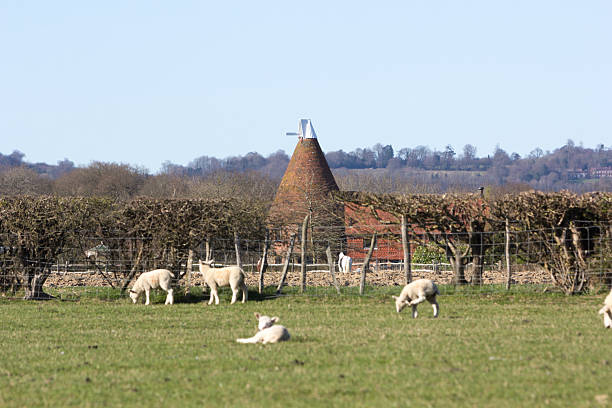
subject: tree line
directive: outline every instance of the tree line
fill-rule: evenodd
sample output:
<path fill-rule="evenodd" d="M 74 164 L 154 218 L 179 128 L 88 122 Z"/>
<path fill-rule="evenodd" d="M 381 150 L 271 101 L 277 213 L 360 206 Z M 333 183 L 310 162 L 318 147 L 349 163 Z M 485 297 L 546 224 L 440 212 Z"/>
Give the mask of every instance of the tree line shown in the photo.
<path fill-rule="evenodd" d="M 391 145 L 376 144 L 371 148 L 358 148 L 351 152 L 333 151 L 326 153 L 326 158 L 341 189 L 369 191 L 380 193 L 435 193 L 472 191 L 480 186 L 508 186 L 512 190 L 536 189 L 543 191 L 559 191 L 565 189 L 577 192 L 598 191 L 612 191 L 612 177 L 595 178 L 594 169 L 612 169 L 612 149 L 601 145 L 593 149 L 576 145 L 570 139 L 564 146 L 547 153 L 536 147 L 526 158 L 497 147 L 493 155 L 478 158 L 476 147 L 467 143 L 459 153 L 450 145 L 441 151 L 424 146 L 394 150 Z M 16 151 L 7 155 L 0 154 L 0 194 L 112 195 L 127 198 L 143 195 L 154 197 L 193 197 L 211 192 L 209 186 L 219 181 L 241 184 L 239 179 L 248 179 L 243 188 L 256 182 L 259 187 L 253 194 L 272 194 L 284 173 L 290 158 L 284 151 L 280 150 L 265 157 L 256 152 L 220 159 L 203 155 L 189 162 L 186 166 L 165 162 L 157 175 L 150 175 L 147 170 L 125 164 L 94 162 L 84 167 L 75 167 L 73 162 L 66 159 L 54 165 L 24 162 L 24 153 Z"/>
<path fill-rule="evenodd" d="M 96 263 L 100 274 L 113 286 L 113 282 L 120 281 L 120 289 L 125 290 L 136 274 L 144 268 L 153 269 L 160 267 L 171 269 L 178 278 L 187 272 L 181 265 L 194 260 L 194 252 L 206 241 L 213 241 L 215 246 L 226 245 L 236 234 L 244 240 L 263 240 L 266 224 L 266 202 L 245 199 L 161 199 L 141 198 L 127 201 L 96 197 L 16 196 L 0 199 L 0 291 L 25 289 L 25 299 L 44 299 L 49 297 L 42 288 L 53 267 L 59 262 L 72 262 L 84 259 L 87 250 L 95 248 L 101 252 L 106 262 L 104 270 Z"/>
<path fill-rule="evenodd" d="M 0 291 L 25 289 L 26 298 L 46 298 L 42 286 L 56 263 L 84 258 L 86 251 L 102 243 L 108 254 L 106 268 L 98 271 L 110 283 L 119 281 L 123 291 L 140 270 L 164 267 L 173 270 L 178 277 L 182 277 L 205 241 L 212 241 L 216 247 L 237 245 L 234 237 L 238 236 L 244 241 L 263 241 L 269 228 L 268 202 L 243 198 L 177 199 L 139 198 L 125 201 L 98 197 L 17 196 L 0 198 Z M 473 286 L 482 284 L 484 260 L 500 249 L 495 243 L 503 242 L 500 232 L 506 229 L 506 236 L 513 235 L 510 252 L 525 262 L 539 264 L 547 270 L 556 286 L 569 294 L 582 292 L 588 288 L 612 284 L 612 229 L 610 217 L 612 206 L 612 193 L 591 193 L 579 195 L 568 192 L 553 193 L 527 192 L 494 196 L 476 194 L 416 195 L 333 192 L 333 200 L 350 208 L 353 219 L 345 219 L 346 225 L 359 226 L 361 233 L 375 233 L 380 224 L 371 222 L 383 211 L 397 218 L 395 225 L 410 225 L 411 239 L 434 244 L 443 250 L 455 271 L 454 284 L 468 284 L 466 277 L 470 275 Z M 330 230 L 324 229 L 316 233 L 329 238 Z M 392 227 L 387 217 L 380 222 Z"/>
<path fill-rule="evenodd" d="M 405 195 L 376 194 L 360 192 L 341 191 L 334 193 L 335 199 L 347 205 L 355 216 L 354 222 L 363 232 L 371 225 L 371 235 L 377 231 L 378 225 L 370 220 L 377 219 L 382 223 L 389 222 L 379 210 L 396 217 L 396 224 L 409 225 L 420 233 L 412 235 L 413 239 L 435 244 L 442 250 L 454 268 L 454 284 L 467 284 L 466 269 L 470 268 L 472 285 L 482 285 L 484 259 L 498 248 L 494 242 L 504 242 L 499 232 L 506 230 L 506 237 L 513 236 L 513 241 L 508 243 L 510 253 L 515 254 L 521 261 L 540 265 L 547 270 L 554 284 L 568 294 L 580 293 L 589 286 L 604 285 L 608 288 L 612 282 L 612 223 L 612 193 L 590 193 L 579 195 L 565 191 L 556 193 L 528 192 L 487 196 L 483 194 Z"/>

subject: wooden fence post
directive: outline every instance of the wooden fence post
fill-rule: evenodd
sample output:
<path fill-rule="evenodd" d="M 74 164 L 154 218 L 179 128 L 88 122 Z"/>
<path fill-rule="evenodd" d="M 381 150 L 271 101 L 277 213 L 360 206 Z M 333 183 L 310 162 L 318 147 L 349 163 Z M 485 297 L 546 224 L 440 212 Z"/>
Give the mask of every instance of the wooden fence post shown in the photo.
<path fill-rule="evenodd" d="M 330 245 L 328 245 L 326 249 L 326 253 L 328 261 L 330 274 L 331 274 L 333 284 L 335 287 L 338 294 L 341 294 L 340 289 L 335 275 L 334 268 L 335 264 L 333 259 L 332 256 Z"/>
<path fill-rule="evenodd" d="M 235 230 L 234 234 L 234 238 L 236 257 L 236 263 L 241 269 L 242 267 L 242 265 L 240 257 L 240 239 L 238 234 Z"/>
<path fill-rule="evenodd" d="M 505 220 L 505 249 L 506 267 L 507 275 L 506 290 L 509 290 L 511 285 L 511 276 L 510 253 L 510 238 L 509 221 L 507 217 Z"/>
<path fill-rule="evenodd" d="M 367 254 L 362 268 L 360 285 L 359 290 L 359 294 L 362 296 L 365 288 L 366 272 L 368 268 L 369 270 L 369 264 L 374 248 L 376 244 L 377 234 L 375 231 L 374 233 L 371 240 L 370 247 Z"/>
<path fill-rule="evenodd" d="M 205 261 L 210 261 L 211 257 L 211 248 L 210 241 L 208 237 L 206 237 L 205 242 Z"/>
<path fill-rule="evenodd" d="M 295 241 L 297 235 L 295 232 L 291 237 L 289 247 L 288 249 L 286 259 L 283 268 L 280 281 L 277 288 L 276 295 L 280 294 L 286 278 L 292 254 Z"/>
<path fill-rule="evenodd" d="M 187 277 L 187 283 L 184 294 L 186 295 L 190 293 L 191 282 L 192 268 L 193 262 L 194 252 L 191 248 L 189 250 L 186 269 Z"/>
<path fill-rule="evenodd" d="M 263 293 L 264 281 L 264 274 L 266 270 L 268 265 L 267 261 L 269 245 L 270 245 L 269 235 L 269 231 L 266 230 L 265 240 L 263 253 L 261 267 L 259 273 L 259 278 L 258 293 L 261 294 Z"/>
<path fill-rule="evenodd" d="M 310 217 L 310 215 L 306 215 L 303 222 L 302 226 L 301 237 L 301 293 L 304 293 L 306 286 L 306 256 L 307 232 L 307 228 Z"/>
<path fill-rule="evenodd" d="M 408 239 L 406 220 L 406 216 L 402 214 L 401 219 L 401 226 L 402 244 L 404 256 L 404 264 L 405 284 L 410 283 L 412 279 L 411 260 L 410 242 Z"/>

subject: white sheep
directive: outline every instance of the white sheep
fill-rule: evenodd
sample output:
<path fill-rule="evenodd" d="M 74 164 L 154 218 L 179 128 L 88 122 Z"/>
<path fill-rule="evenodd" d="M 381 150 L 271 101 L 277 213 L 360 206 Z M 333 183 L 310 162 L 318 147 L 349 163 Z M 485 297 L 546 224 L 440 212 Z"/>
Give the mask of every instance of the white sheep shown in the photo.
<path fill-rule="evenodd" d="M 351 272 L 352 264 L 352 259 L 351 257 L 346 255 L 342 252 L 340 252 L 339 257 L 338 263 L 339 271 L 344 273 Z"/>
<path fill-rule="evenodd" d="M 143 273 L 142 273 L 137 280 L 130 291 L 129 295 L 133 302 L 136 303 L 140 295 L 145 291 L 146 299 L 145 305 L 150 305 L 150 300 L 149 298 L 151 289 L 156 289 L 161 287 L 167 294 L 165 304 L 173 304 L 173 290 L 171 287 L 172 279 L 174 276 L 172 272 L 166 269 L 159 269 Z"/>
<path fill-rule="evenodd" d="M 256 343 L 260 342 L 264 344 L 271 343 L 276 343 L 280 341 L 286 341 L 290 339 L 290 335 L 287 329 L 281 325 L 273 325 L 280 319 L 277 317 L 270 318 L 269 316 L 261 315 L 258 313 L 254 313 L 254 314 L 258 321 L 258 331 L 253 337 L 249 338 L 237 339 L 237 342 L 242 343 Z"/>
<path fill-rule="evenodd" d="M 214 260 L 206 261 L 199 260 L 199 268 L 207 285 L 210 287 L 211 291 L 210 299 L 208 303 L 210 305 L 214 300 L 217 305 L 219 304 L 218 287 L 226 286 L 230 286 L 232 291 L 232 297 L 231 304 L 235 303 L 237 299 L 238 291 L 242 289 L 242 303 L 246 302 L 248 296 L 248 292 L 245 280 L 246 278 L 243 270 L 238 266 L 231 266 L 220 268 L 214 268 Z"/>
<path fill-rule="evenodd" d="M 603 315 L 604 323 L 604 327 L 607 328 L 612 328 L 612 289 L 609 294 L 607 296 L 604 301 L 604 306 L 600 309 L 598 313 Z"/>
<path fill-rule="evenodd" d="M 407 305 L 412 306 L 412 317 L 415 318 L 418 316 L 417 309 L 418 304 L 426 300 L 432 304 L 434 317 L 437 317 L 439 312 L 439 306 L 435 296 L 439 294 L 438 288 L 434 282 L 428 279 L 418 279 L 405 286 L 399 296 L 391 296 L 395 299 L 396 309 L 398 313 Z"/>

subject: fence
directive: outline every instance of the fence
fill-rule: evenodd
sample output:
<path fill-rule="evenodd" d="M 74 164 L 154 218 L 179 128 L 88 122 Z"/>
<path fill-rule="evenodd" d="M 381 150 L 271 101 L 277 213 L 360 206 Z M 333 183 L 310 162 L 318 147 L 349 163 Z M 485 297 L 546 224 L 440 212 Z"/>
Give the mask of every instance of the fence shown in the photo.
<path fill-rule="evenodd" d="M 157 268 L 168 268 L 178 276 L 176 284 L 187 289 L 205 286 L 197 264 L 198 259 L 214 259 L 217 265 L 240 263 L 246 273 L 248 286 L 262 293 L 281 293 L 288 287 L 298 288 L 307 293 L 367 293 L 372 287 L 404 285 L 409 279 L 428 278 L 442 285 L 466 283 L 480 290 L 504 290 L 513 285 L 526 285 L 556 287 L 568 293 L 575 293 L 588 288 L 608 286 L 612 283 L 612 226 L 586 224 L 563 228 L 531 230 L 514 227 L 498 231 L 449 233 L 427 233 L 411 231 L 403 239 L 399 225 L 364 226 L 359 234 L 338 234 L 338 227 L 318 228 L 306 237 L 304 255 L 299 247 L 303 238 L 292 234 L 264 240 L 218 239 L 210 237 L 195 248 L 151 247 L 149 240 L 133 237 L 109 238 L 77 233 L 78 239 L 62 249 L 54 259 L 49 259 L 47 247 L 31 248 L 27 251 L 20 247 L 16 237 L 10 234 L 0 235 L 0 292 L 18 297 L 22 287 L 30 283 L 32 275 L 40 276 L 44 283 L 43 290 L 55 296 L 78 293 L 82 289 L 104 297 L 108 293 L 121 293 L 141 272 Z M 341 251 L 353 257 L 351 272 L 340 273 L 337 260 Z M 268 255 L 262 263 L 264 251 Z"/>

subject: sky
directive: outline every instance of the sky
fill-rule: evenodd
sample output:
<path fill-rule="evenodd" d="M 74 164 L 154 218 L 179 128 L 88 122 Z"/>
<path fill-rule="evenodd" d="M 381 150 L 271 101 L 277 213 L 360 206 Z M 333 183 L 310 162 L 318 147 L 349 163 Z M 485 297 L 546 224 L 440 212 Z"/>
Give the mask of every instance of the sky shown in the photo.
<path fill-rule="evenodd" d="M 265 156 L 281 149 L 291 155 L 297 140 L 284 133 L 297 131 L 299 118 L 311 118 L 323 151 L 349 151 L 380 143 L 398 149 L 423 145 L 442 151 L 449 144 L 460 154 L 465 144 L 475 145 L 478 157 L 493 153 L 496 147 L 525 156 L 534 149 L 554 150 L 570 140 L 585 147 L 612 146 L 612 2 L 608 0 L 569 1 L 559 0 L 317 1 L 162 1 L 148 0 L 62 1 L 3 0 L 0 4 L 0 153 L 24 152 L 26 161 L 54 164 L 66 158 L 83 167 L 94 161 L 125 163 L 156 173 L 165 161 L 185 165 L 199 156 L 227 157 L 257 152 Z"/>

